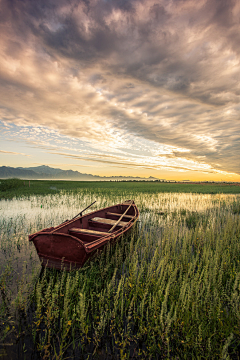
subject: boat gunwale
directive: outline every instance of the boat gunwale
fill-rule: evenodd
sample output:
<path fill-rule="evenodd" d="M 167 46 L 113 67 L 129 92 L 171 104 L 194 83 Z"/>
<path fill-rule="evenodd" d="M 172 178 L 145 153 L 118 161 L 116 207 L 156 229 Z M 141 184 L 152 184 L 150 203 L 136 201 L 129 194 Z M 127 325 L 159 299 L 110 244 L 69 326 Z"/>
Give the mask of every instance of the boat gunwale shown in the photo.
<path fill-rule="evenodd" d="M 97 210 L 86 214 L 82 216 L 80 216 L 74 219 L 72 219 L 59 225 L 59 226 L 53 228 L 52 233 L 59 230 L 67 225 L 71 224 L 71 222 L 74 222 L 79 219 L 82 218 L 89 216 L 90 214 L 93 215 L 95 213 L 97 213 L 103 210 L 106 210 L 116 206 L 122 205 L 126 205 L 128 204 L 121 203 L 114 205 Z M 135 211 L 135 215 L 137 215 L 136 212 L 136 206 L 134 202 L 130 205 L 133 206 Z M 132 219 L 130 219 L 129 223 Z M 133 220 L 135 218 L 134 216 Z M 121 215 L 123 214 L 118 214 Z"/>
<path fill-rule="evenodd" d="M 40 235 L 47 236 L 64 236 L 68 238 L 71 238 L 79 243 L 83 246 L 86 253 L 90 253 L 95 250 L 99 247 L 123 234 L 127 231 L 132 227 L 139 217 L 139 211 L 137 207 L 133 201 L 132 205 L 134 209 L 135 213 L 134 217 L 129 220 L 125 226 L 117 230 L 112 233 L 109 233 L 109 235 L 101 236 L 97 239 L 87 244 L 77 237 L 68 233 L 56 232 L 64 227 L 79 219 L 93 214 L 119 205 L 126 205 L 128 204 L 121 203 L 92 212 L 79 217 L 68 221 L 63 223 L 52 229 L 51 226 L 52 231 L 44 231 L 48 229 L 48 228 L 39 231 L 35 233 L 30 235 L 31 239 L 28 241 L 39 240 L 36 238 Z M 118 214 L 121 215 L 123 214 Z"/>

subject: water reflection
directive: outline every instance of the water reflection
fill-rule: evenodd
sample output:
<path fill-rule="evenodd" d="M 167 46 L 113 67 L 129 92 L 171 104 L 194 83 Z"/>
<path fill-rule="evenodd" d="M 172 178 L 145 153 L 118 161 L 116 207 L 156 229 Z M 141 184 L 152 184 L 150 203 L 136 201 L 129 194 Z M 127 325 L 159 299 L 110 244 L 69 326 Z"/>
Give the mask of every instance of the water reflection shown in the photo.
<path fill-rule="evenodd" d="M 81 192 L 77 194 L 73 194 L 59 193 L 54 195 L 40 196 L 31 196 L 27 198 L 23 198 L 10 200 L 0 200 L 0 207 L 0 274 L 4 272 L 7 264 L 17 273 L 23 271 L 25 262 L 28 272 L 40 264 L 34 247 L 28 240 L 28 235 L 44 228 L 57 225 L 68 219 L 70 219 L 94 201 L 98 201 L 85 212 L 87 213 L 128 199 L 133 198 L 139 209 L 140 213 L 139 226 L 146 232 L 150 230 L 159 232 L 160 229 L 170 226 L 178 214 L 189 212 L 205 212 L 211 217 L 217 216 L 219 212 L 227 211 L 233 202 L 239 199 L 240 195 L 207 195 L 183 193 L 169 193 L 145 194 L 141 193 L 129 194 L 122 196 L 116 196 L 110 192 L 109 195 L 100 195 L 92 191 L 91 193 Z"/>
<path fill-rule="evenodd" d="M 94 201 L 98 200 L 86 213 L 133 198 L 140 211 L 139 228 L 139 233 L 143 241 L 153 235 L 150 241 L 160 243 L 164 233 L 169 233 L 178 230 L 178 235 L 182 236 L 191 230 L 186 222 L 186 216 L 193 213 L 204 214 L 203 219 L 211 223 L 212 219 L 220 218 L 219 215 L 234 216 L 231 210 L 233 202 L 240 201 L 240 195 L 210 195 L 167 193 L 152 194 L 134 193 L 117 196 L 113 192 L 103 195 L 93 191 L 74 194 L 59 193 L 55 195 L 41 196 L 33 196 L 26 198 L 0 201 L 0 299 L 5 302 L 1 305 L 0 320 L 7 316 L 11 317 L 16 309 L 26 308 L 28 297 L 35 280 L 40 274 L 41 266 L 33 243 L 28 241 L 28 235 L 44 228 L 58 225 L 66 219 L 70 219 Z M 156 246 L 151 245 L 153 250 L 149 252 L 151 258 Z M 140 246 L 141 257 L 146 255 Z"/>

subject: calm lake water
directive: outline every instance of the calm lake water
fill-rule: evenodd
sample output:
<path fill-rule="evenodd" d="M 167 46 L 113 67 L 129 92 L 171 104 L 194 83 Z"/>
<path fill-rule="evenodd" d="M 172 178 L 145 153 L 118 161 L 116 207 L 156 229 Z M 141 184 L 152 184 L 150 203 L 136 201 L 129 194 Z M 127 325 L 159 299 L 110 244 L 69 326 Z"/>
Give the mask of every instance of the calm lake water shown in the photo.
<path fill-rule="evenodd" d="M 194 214 L 198 214 L 198 219 L 205 221 L 210 227 L 213 219 L 220 219 L 224 216 L 234 216 L 231 210 L 234 202 L 240 201 L 240 195 L 209 195 L 169 193 L 150 194 L 137 193 L 122 197 L 111 194 L 107 196 L 100 196 L 92 191 L 90 194 L 82 193 L 74 194 L 60 193 L 44 196 L 32 196 L 24 198 L 0 201 L 0 278 L 1 292 L 0 301 L 4 301 L 7 314 L 0 313 L 0 321 L 3 325 L 7 315 L 10 323 L 15 317 L 18 302 L 26 302 L 29 295 L 34 278 L 38 278 L 41 267 L 34 245 L 28 241 L 28 235 L 44 228 L 57 225 L 73 217 L 94 201 L 97 201 L 86 213 L 121 202 L 133 198 L 140 211 L 138 226 L 140 233 L 143 238 L 153 234 L 156 242 L 161 242 L 162 233 L 174 231 L 174 228 L 180 229 L 179 234 L 190 231 L 185 222 Z M 0 345 L 0 358 L 13 359 L 20 347 L 15 341 L 12 345 L 4 342 Z M 6 341 L 10 342 L 11 334 Z M 1 346 L 4 350 L 1 354 Z M 21 353 L 21 359 L 24 358 Z"/>
<path fill-rule="evenodd" d="M 28 272 L 40 265 L 33 244 L 28 242 L 28 235 L 47 227 L 55 226 L 68 219 L 70 219 L 94 201 L 97 202 L 85 212 L 87 213 L 122 201 L 127 197 L 101 196 L 94 196 L 94 193 L 89 194 L 69 194 L 59 193 L 55 195 L 39 196 L 32 196 L 28 198 L 24 198 L 0 201 L 0 275 L 7 266 L 11 267 L 17 272 L 22 271 L 25 263 Z M 210 195 L 167 193 L 163 193 L 148 195 L 141 193 L 136 193 L 134 196 L 130 195 L 138 206 L 140 213 L 139 225 L 143 231 L 156 231 L 161 228 L 170 226 L 175 214 L 186 211 L 190 212 L 209 213 L 209 217 L 216 216 L 218 212 L 227 210 L 231 203 L 240 198 L 240 195 Z"/>

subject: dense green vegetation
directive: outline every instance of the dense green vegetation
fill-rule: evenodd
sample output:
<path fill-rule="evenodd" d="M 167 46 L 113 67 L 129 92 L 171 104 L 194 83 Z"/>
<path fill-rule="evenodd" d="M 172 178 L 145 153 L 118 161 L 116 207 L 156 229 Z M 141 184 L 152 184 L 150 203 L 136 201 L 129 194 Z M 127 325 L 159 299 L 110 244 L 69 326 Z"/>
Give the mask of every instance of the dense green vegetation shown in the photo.
<path fill-rule="evenodd" d="M 0 199 L 9 199 L 16 197 L 35 195 L 55 194 L 61 191 L 69 191 L 74 192 L 85 191 L 89 192 L 90 191 L 103 195 L 111 193 L 118 195 L 120 195 L 124 192 L 133 193 L 139 192 L 140 193 L 152 193 L 165 192 L 188 193 L 217 194 L 221 193 L 228 194 L 240 194 L 240 186 L 221 183 L 186 184 L 172 183 L 163 183 L 151 181 L 147 182 L 143 181 L 121 181 L 123 182 L 107 181 L 93 182 L 67 181 L 31 180 L 31 181 L 15 179 L 7 179 L 5 180 L 1 180 L 0 189 Z"/>
<path fill-rule="evenodd" d="M 60 192 L 54 195 L 40 196 L 1 201 L 0 236 L 0 354 L 11 359 L 197 359 L 240 359 L 240 195 L 209 195 L 166 193 L 141 193 L 133 188 L 125 190 L 119 187 L 123 194 L 118 196 L 109 189 L 101 190 L 84 189 L 70 193 Z M 134 197 L 141 214 L 139 223 L 129 238 L 123 238 L 114 248 L 107 247 L 96 259 L 77 271 L 70 272 L 46 270 L 39 277 L 40 267 L 34 247 L 27 241 L 27 234 L 51 225 L 55 225 L 78 212 L 80 203 L 82 207 L 98 198 L 97 209 L 130 197 Z"/>
<path fill-rule="evenodd" d="M 22 188 L 24 184 L 24 181 L 17 178 L 10 178 L 12 179 L 1 180 L 0 183 L 0 192 L 5 193 L 9 193 L 7 192 L 12 191 L 14 192 L 20 188 Z"/>

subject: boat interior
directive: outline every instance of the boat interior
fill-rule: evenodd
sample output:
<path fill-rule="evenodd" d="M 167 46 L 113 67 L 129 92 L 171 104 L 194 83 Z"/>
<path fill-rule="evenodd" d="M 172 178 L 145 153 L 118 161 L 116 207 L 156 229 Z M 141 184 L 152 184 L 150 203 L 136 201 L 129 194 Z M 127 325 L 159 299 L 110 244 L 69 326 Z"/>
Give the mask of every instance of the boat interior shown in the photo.
<path fill-rule="evenodd" d="M 107 208 L 79 218 L 67 225 L 65 231 L 71 235 L 78 238 L 85 243 L 88 243 L 96 240 L 104 236 L 107 236 L 119 230 L 124 228 L 137 215 L 135 205 L 130 203 L 124 203 L 108 208 Z"/>

